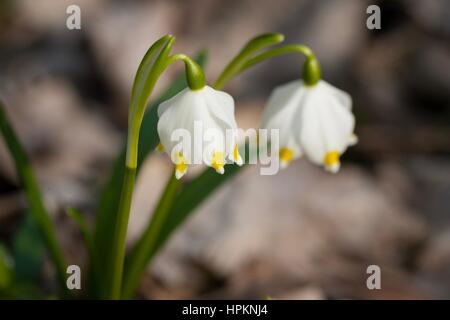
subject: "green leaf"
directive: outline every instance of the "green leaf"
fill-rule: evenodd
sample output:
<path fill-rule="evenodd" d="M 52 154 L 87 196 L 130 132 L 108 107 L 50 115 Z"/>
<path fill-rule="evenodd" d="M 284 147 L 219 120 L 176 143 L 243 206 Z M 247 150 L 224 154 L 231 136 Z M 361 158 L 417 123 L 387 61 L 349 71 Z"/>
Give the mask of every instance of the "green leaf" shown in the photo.
<path fill-rule="evenodd" d="M 19 258 L 18 265 L 4 245 L 0 245 L 0 299 L 42 299 L 47 298 L 37 286 L 38 282 L 34 281 L 40 277 L 43 260 L 44 250 L 43 242 L 37 229 L 36 223 L 32 222 L 31 215 L 27 215 L 20 227 L 18 232 L 13 240 L 13 247 L 16 256 L 25 257 L 25 259 Z M 24 238 L 29 239 L 31 234 L 37 235 L 38 242 L 22 248 L 24 243 L 29 241 L 23 241 Z M 25 274 L 28 276 L 23 276 L 23 269 L 26 269 Z M 34 262 L 30 257 L 35 257 Z M 26 253 L 32 251 L 31 255 Z M 21 272 L 18 275 L 16 271 Z M 27 264 L 32 261 L 31 265 Z"/>
<path fill-rule="evenodd" d="M 94 238 L 97 250 L 100 257 L 100 261 L 104 261 L 107 250 L 105 250 L 111 239 L 111 235 L 110 225 L 117 213 L 122 184 L 124 173 L 124 166 L 126 155 L 126 143 L 114 164 L 111 176 L 103 190 L 97 211 L 94 234 Z M 145 108 L 141 105 L 147 101 L 149 92 L 148 88 L 147 79 L 152 68 L 158 57 L 161 53 L 162 48 L 170 40 L 170 36 L 164 36 L 153 44 L 145 54 L 139 66 L 134 80 L 131 94 L 131 98 L 129 114 L 136 113 L 139 108 L 139 113 L 144 112 Z M 146 119 L 148 115 L 144 115 L 143 123 Z"/>
<path fill-rule="evenodd" d="M 234 164 L 226 166 L 224 175 L 217 174 L 211 167 L 207 169 L 197 177 L 183 186 L 177 196 L 170 211 L 169 217 L 158 237 L 157 243 L 153 250 L 148 253 L 148 260 L 150 261 L 157 251 L 163 246 L 165 242 L 176 229 L 179 226 L 188 218 L 200 204 L 226 182 L 233 178 L 239 171 L 245 167 L 245 164 L 241 167 Z M 240 155 L 246 155 L 243 163 L 250 163 L 252 159 L 252 155 L 258 154 L 257 149 L 253 150 L 248 143 L 240 145 Z"/>
<path fill-rule="evenodd" d="M 38 287 L 30 283 L 24 282 L 14 282 L 8 287 L 4 289 L 0 289 L 0 300 L 17 300 L 21 299 L 34 300 L 42 300 L 50 298 L 42 292 Z"/>
<path fill-rule="evenodd" d="M 107 246 L 111 243 L 112 232 L 110 230 L 111 221 L 115 221 L 115 217 L 119 203 L 123 178 L 125 170 L 124 166 L 125 160 L 126 146 L 124 145 L 118 157 L 114 163 L 111 176 L 104 187 L 100 200 L 96 215 L 95 229 L 93 236 L 95 247 L 95 251 L 101 268 L 106 258 L 104 254 L 107 250 Z M 154 150 L 159 142 L 157 131 L 157 124 L 158 120 L 157 107 L 160 103 L 172 97 L 176 94 L 184 89 L 187 85 L 184 73 L 178 76 L 171 86 L 158 98 L 148 106 L 142 122 L 140 133 L 138 152 L 138 174 L 140 166 L 149 153 Z M 206 59 L 206 52 L 202 52 L 197 55 L 196 60 L 202 67 Z"/>
<path fill-rule="evenodd" d="M 187 185 L 180 188 L 178 183 L 176 188 L 171 188 L 171 182 L 169 182 L 147 228 L 131 251 L 127 259 L 124 282 L 123 293 L 123 298 L 131 298 L 134 291 L 137 286 L 140 274 L 145 270 L 145 265 L 149 263 L 151 259 L 168 238 L 173 231 L 183 222 L 196 207 L 224 182 L 235 175 L 239 171 L 239 166 L 227 166 L 226 174 L 222 176 L 218 175 L 211 169 L 207 170 L 202 174 Z M 277 33 L 268 33 L 256 37 L 248 41 L 239 53 L 229 63 L 214 84 L 215 89 L 221 89 L 233 77 L 242 71 L 244 66 L 258 51 L 283 41 L 284 35 Z M 181 193 L 175 192 L 177 189 L 181 189 Z M 254 63 L 260 62 L 265 59 L 260 59 Z M 241 147 L 248 149 L 247 144 Z"/>
<path fill-rule="evenodd" d="M 42 268 L 44 260 L 45 248 L 43 241 L 36 222 L 31 215 L 27 214 L 24 218 L 20 227 L 14 236 L 12 246 L 12 251 L 15 263 L 15 270 L 17 277 L 23 281 L 38 283 L 42 273 Z"/>
<path fill-rule="evenodd" d="M 129 253 L 126 260 L 122 290 L 122 297 L 128 299 L 132 297 L 139 284 L 140 279 L 145 270 L 148 263 L 151 258 L 151 253 L 157 244 L 159 233 L 166 223 L 168 218 L 176 196 L 181 186 L 180 181 L 176 179 L 175 174 L 172 173 L 163 191 L 159 201 L 156 206 L 149 223 L 142 234 Z"/>
<path fill-rule="evenodd" d="M 149 253 L 150 257 L 154 255 L 162 246 L 169 237 L 176 229 L 180 225 L 184 222 L 193 211 L 209 196 L 227 181 L 236 175 L 242 167 L 233 164 L 227 166 L 224 174 L 220 175 L 214 170 L 210 168 L 207 169 L 196 178 L 184 186 L 177 197 L 175 202 L 173 205 L 168 221 L 164 226 L 162 231 L 158 239 L 156 247 L 154 251 Z"/>
<path fill-rule="evenodd" d="M 83 216 L 76 208 L 71 207 L 66 209 L 66 210 L 68 214 L 77 224 L 83 237 L 85 244 L 89 254 L 93 254 L 93 240 L 88 225 Z"/>
<path fill-rule="evenodd" d="M 8 287 L 11 283 L 13 279 L 14 273 L 13 266 L 14 268 L 14 263 L 12 258 L 9 254 L 4 246 L 0 244 L 0 290 L 2 290 Z"/>
<path fill-rule="evenodd" d="M 223 175 L 219 175 L 214 169 L 207 169 L 198 177 L 183 187 L 181 192 L 177 193 L 179 184 L 169 182 L 157 207 L 150 223 L 131 251 L 127 259 L 122 296 L 125 299 L 131 299 L 138 284 L 140 277 L 145 270 L 145 266 L 149 263 L 173 232 L 184 222 L 197 206 L 226 181 L 230 179 L 239 171 L 241 167 L 234 165 L 228 165 Z M 174 177 L 170 177 L 170 181 L 176 181 Z M 156 221 L 163 219 L 160 223 Z M 167 211 L 168 218 L 165 217 Z"/>
<path fill-rule="evenodd" d="M 66 209 L 68 215 L 76 222 L 78 226 L 84 241 L 85 246 L 88 254 L 89 272 L 88 277 L 88 283 L 96 284 L 96 280 L 101 276 L 101 270 L 99 270 L 99 264 L 97 260 L 97 256 L 95 250 L 93 237 L 88 225 L 85 219 L 81 213 L 75 208 L 70 207 Z M 87 294 L 93 296 L 98 288 L 93 286 L 89 286 Z"/>
<path fill-rule="evenodd" d="M 56 236 L 54 226 L 46 209 L 43 203 L 42 197 L 35 176 L 28 158 L 13 129 L 8 120 L 2 103 L 0 101 L 0 131 L 3 135 L 6 143 L 12 155 L 15 165 L 18 177 L 24 190 L 31 214 L 38 227 L 56 270 L 57 276 L 61 287 L 66 293 L 65 277 L 66 279 L 66 265 L 63 253 Z"/>
<path fill-rule="evenodd" d="M 94 244 L 93 238 L 88 225 L 83 216 L 77 209 L 71 207 L 66 210 L 69 216 L 76 222 L 83 237 L 84 243 L 91 261 L 95 259 Z"/>

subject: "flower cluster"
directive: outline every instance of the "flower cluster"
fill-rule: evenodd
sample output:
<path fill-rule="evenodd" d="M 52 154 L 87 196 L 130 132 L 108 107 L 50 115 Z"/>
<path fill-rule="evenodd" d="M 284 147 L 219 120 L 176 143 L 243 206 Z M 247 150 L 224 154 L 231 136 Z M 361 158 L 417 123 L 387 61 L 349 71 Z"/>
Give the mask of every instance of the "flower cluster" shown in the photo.
<path fill-rule="evenodd" d="M 279 159 L 282 168 L 286 167 L 291 161 L 305 154 L 310 161 L 324 167 L 327 171 L 337 173 L 340 167 L 340 157 L 348 147 L 356 143 L 358 139 L 354 133 L 355 119 L 352 113 L 352 100 L 348 94 L 320 79 L 318 63 L 315 59 L 305 62 L 303 79 L 294 81 L 277 87 L 270 97 L 264 111 L 261 128 L 270 130 L 279 129 Z M 223 139 L 227 130 L 237 128 L 234 112 L 234 99 L 228 94 L 207 86 L 194 90 L 188 88 L 161 104 L 158 110 L 159 119 L 158 132 L 160 139 L 160 149 L 167 151 L 175 165 L 177 180 L 187 172 L 188 167 L 193 164 L 193 154 L 202 154 L 201 162 L 215 169 L 218 173 L 223 174 L 225 163 L 234 163 L 241 165 L 243 161 L 239 154 L 235 134 L 229 139 Z M 215 129 L 221 136 L 193 146 L 176 143 L 172 134 L 178 129 L 183 129 L 195 135 L 194 122 L 201 122 L 206 129 Z M 201 148 L 202 152 L 197 152 L 196 148 Z"/>

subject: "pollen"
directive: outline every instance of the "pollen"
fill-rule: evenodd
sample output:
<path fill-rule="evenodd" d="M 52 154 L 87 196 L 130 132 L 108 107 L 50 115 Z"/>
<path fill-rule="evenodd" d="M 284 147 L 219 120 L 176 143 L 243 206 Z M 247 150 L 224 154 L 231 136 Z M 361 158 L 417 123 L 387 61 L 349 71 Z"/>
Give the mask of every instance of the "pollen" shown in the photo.
<path fill-rule="evenodd" d="M 223 169 L 225 162 L 224 157 L 224 153 L 219 151 L 215 151 L 213 154 L 211 161 L 211 167 L 215 169 L 217 172 L 222 174 L 224 171 L 224 167 Z"/>
<path fill-rule="evenodd" d="M 289 148 L 285 147 L 282 147 L 279 152 L 279 156 L 281 163 L 286 164 L 290 163 L 292 161 L 294 154 L 293 150 Z"/>

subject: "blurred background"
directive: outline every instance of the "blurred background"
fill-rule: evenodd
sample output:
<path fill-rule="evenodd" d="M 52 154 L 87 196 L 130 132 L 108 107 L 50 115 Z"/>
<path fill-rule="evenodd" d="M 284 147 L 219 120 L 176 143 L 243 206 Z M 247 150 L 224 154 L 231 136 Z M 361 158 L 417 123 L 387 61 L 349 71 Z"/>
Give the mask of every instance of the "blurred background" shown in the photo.
<path fill-rule="evenodd" d="M 134 74 L 143 55 L 151 43 L 164 34 L 171 33 L 178 36 L 173 50 L 194 55 L 202 49 L 208 48 L 207 77 L 211 82 L 248 39 L 260 33 L 275 31 L 285 34 L 287 43 L 299 42 L 310 46 L 321 60 L 324 79 L 352 94 L 360 143 L 345 154 L 341 173 L 333 176 L 301 159 L 275 176 L 260 176 L 258 166 L 249 166 L 206 201 L 178 231 L 154 261 L 141 283 L 138 297 L 146 299 L 205 298 L 275 298 L 298 299 L 354 298 L 371 299 L 450 298 L 450 2 L 445 0 L 364 1 L 360 0 L 229 0 L 160 1 L 76 0 L 0 0 L 0 96 L 7 106 L 7 111 L 31 158 L 70 263 L 84 265 L 86 257 L 79 231 L 64 211 L 68 205 L 80 208 L 92 222 L 97 198 L 123 142 L 127 121 L 127 106 Z M 26 225 L 26 203 L 17 181 L 13 164 L 2 139 L 0 139 L 0 240 L 30 266 L 37 263 L 39 272 L 22 271 L 29 277 L 37 277 L 45 292 L 53 289 L 51 263 L 34 258 L 39 252 L 38 240 L 21 236 Z M 241 128 L 257 127 L 264 104 L 273 87 L 300 77 L 302 57 L 287 56 L 263 63 L 233 81 L 226 89 L 235 97 L 237 122 Z M 168 157 L 152 153 L 145 163 L 138 180 L 129 230 L 129 244 L 137 238 L 148 220 L 159 193 L 171 171 Z M 81 9 L 81 30 L 67 30 L 66 7 L 76 3 Z M 367 290 L 366 283 L 368 265 L 380 265 L 382 290 Z M 368 30 L 366 9 L 372 3 L 381 7 L 381 30 Z M 154 97 L 169 84 L 179 70 L 179 66 L 170 69 L 157 86 Z"/>

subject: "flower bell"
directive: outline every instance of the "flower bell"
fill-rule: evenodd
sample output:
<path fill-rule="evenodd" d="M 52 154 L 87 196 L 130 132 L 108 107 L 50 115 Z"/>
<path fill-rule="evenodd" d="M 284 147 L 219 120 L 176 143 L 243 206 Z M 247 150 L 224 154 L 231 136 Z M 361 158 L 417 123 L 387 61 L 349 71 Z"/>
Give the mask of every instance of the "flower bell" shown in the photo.
<path fill-rule="evenodd" d="M 178 180 L 186 173 L 189 166 L 194 164 L 203 163 L 213 168 L 220 174 L 224 174 L 224 164 L 233 162 L 241 166 L 242 160 L 237 149 L 237 126 L 234 116 L 234 100 L 229 94 L 214 89 L 206 85 L 202 89 L 194 90 L 187 88 L 168 100 L 160 104 L 158 108 L 159 121 L 157 127 L 160 140 L 159 150 L 165 150 L 171 157 L 176 169 L 175 174 Z M 178 135 L 177 130 L 188 133 L 191 138 L 191 143 L 180 143 L 177 139 Z M 200 125 L 201 131 L 197 129 Z"/>
<path fill-rule="evenodd" d="M 354 133 L 355 119 L 351 111 L 351 97 L 345 92 L 334 87 L 320 79 L 320 71 L 318 61 L 314 58 L 308 58 L 304 67 L 303 80 L 299 80 L 288 83 L 276 88 L 269 99 L 263 115 L 262 127 L 268 129 L 280 129 L 279 142 L 280 148 L 279 153 L 281 168 L 285 167 L 294 159 L 298 158 L 304 153 L 315 164 L 323 165 L 327 171 L 335 173 L 340 169 L 340 157 L 350 145 L 354 145 L 358 140 Z"/>

